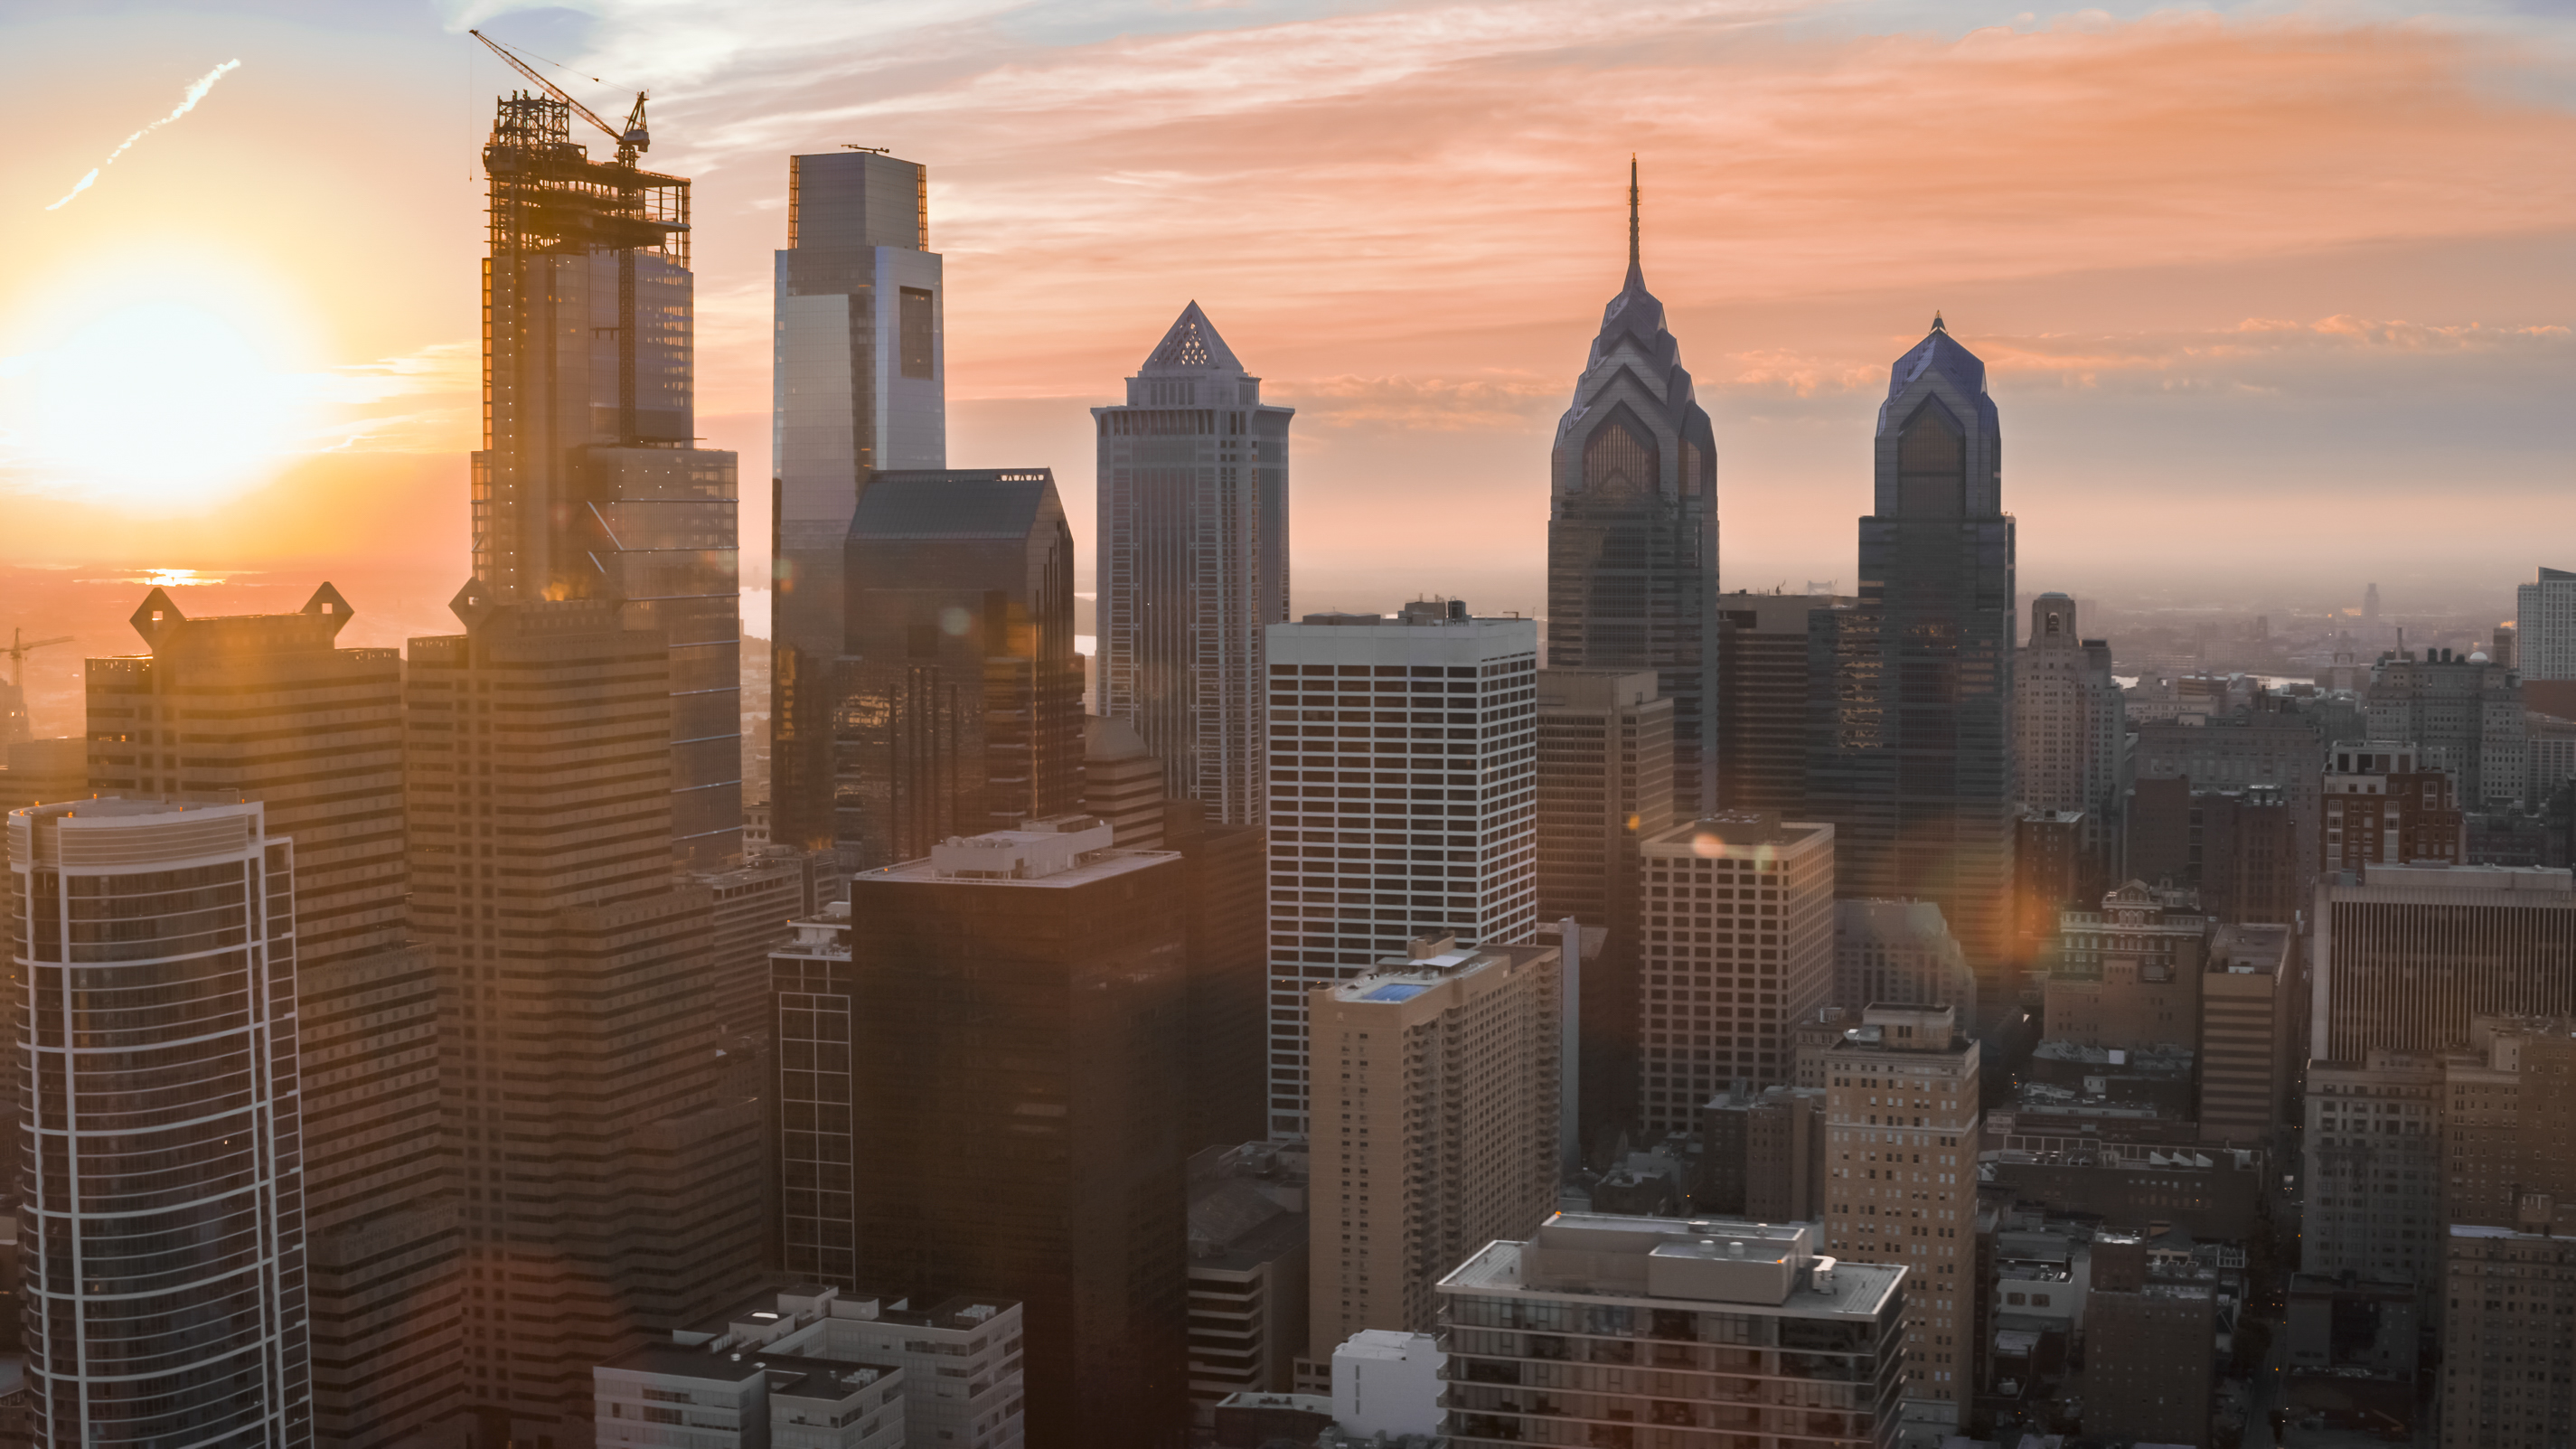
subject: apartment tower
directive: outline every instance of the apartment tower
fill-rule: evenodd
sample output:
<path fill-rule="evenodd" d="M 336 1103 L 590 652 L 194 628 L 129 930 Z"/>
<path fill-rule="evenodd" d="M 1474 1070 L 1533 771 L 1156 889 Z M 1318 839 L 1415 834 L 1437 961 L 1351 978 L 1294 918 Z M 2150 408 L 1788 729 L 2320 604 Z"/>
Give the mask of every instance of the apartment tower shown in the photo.
<path fill-rule="evenodd" d="M 716 868 L 742 849 L 736 454 L 695 448 L 690 181 L 638 168 L 642 128 L 620 141 L 614 160 L 593 160 L 573 138 L 567 102 L 519 93 L 501 99 L 483 158 L 489 182 L 489 246 L 483 269 L 483 446 L 471 455 L 472 574 L 495 603 L 594 598 L 625 601 L 670 647 L 672 844 L 698 866 Z"/>
<path fill-rule="evenodd" d="M 1811 615 L 1817 686 L 1811 720 L 1810 807 L 1836 826 L 1841 890 L 1856 897 L 1928 899 L 1940 905 L 1991 1002 L 2008 1000 L 2015 806 L 2019 795 L 2014 758 L 2014 521 L 2001 508 L 1999 423 L 1982 362 L 1955 341 L 1936 317 L 1931 334 L 1896 361 L 1877 425 L 1874 509 L 1860 521 L 1858 604 Z"/>
<path fill-rule="evenodd" d="M 305 1289 L 304 1148 L 300 1125 L 293 842 L 268 833 L 258 802 L 204 805 L 117 799 L 22 808 L 8 816 L 9 858 L 21 907 L 11 931 L 18 1059 L 28 1090 L 17 1121 L 25 1164 L 16 1249 L 35 1442 L 52 1445 L 202 1443 L 308 1446 L 314 1443 Z"/>
<path fill-rule="evenodd" d="M 1101 713 L 1130 723 L 1164 764 L 1167 794 L 1204 803 L 1211 819 L 1224 824 L 1260 823 L 1266 804 L 1264 628 L 1289 618 L 1289 428 L 1294 409 L 1261 404 L 1260 379 L 1248 374 L 1195 301 L 1189 303 L 1127 385 L 1125 405 L 1092 409 L 1098 439 L 1097 592 Z"/>
<path fill-rule="evenodd" d="M 1709 416 L 1697 403 L 1661 304 L 1645 287 L 1640 259 L 1637 179 L 1632 160 L 1628 269 L 1622 290 L 1608 303 L 1569 407 L 1558 426 L 1552 453 L 1547 605 L 1549 663 L 1560 668 L 1655 670 L 1659 695 L 1672 701 L 1676 813 L 1692 817 L 1715 808 L 1718 799 L 1716 714 L 1718 533 L 1715 445 Z"/>
<path fill-rule="evenodd" d="M 2535 582 L 2517 585 L 2516 658 L 2499 661 L 2510 667 L 2518 665 L 2522 679 L 2537 681 L 2576 680 L 2576 571 L 2540 567 Z"/>
<path fill-rule="evenodd" d="M 1538 915 L 1545 922 L 1572 918 L 1608 929 L 1606 951 L 1578 963 L 1579 1061 L 1564 1065 L 1579 1076 L 1579 1133 L 1586 1141 L 1635 1125 L 1641 992 L 1641 844 L 1670 826 L 1672 815 L 1672 703 L 1657 696 L 1653 671 L 1547 669 L 1538 672 Z"/>
<path fill-rule="evenodd" d="M 1309 1011 L 1316 1071 L 1311 1149 L 1309 1362 L 1326 1363 L 1336 1347 L 1363 1329 L 1431 1332 L 1437 1325 L 1436 1285 L 1443 1274 L 1497 1238 L 1527 1236 L 1553 1211 L 1558 1180 L 1561 960 L 1555 947 L 1518 946 L 1460 949 L 1452 937 L 1421 937 L 1367 975 L 1316 990 Z"/>
<path fill-rule="evenodd" d="M 761 1264 L 761 1084 L 723 1011 L 749 994 L 724 974 L 713 891 L 674 870 L 670 781 L 673 653 L 659 629 L 629 627 L 633 611 L 603 599 L 503 604 L 469 582 L 453 602 L 465 633 L 410 641 L 405 713 L 413 930 L 436 951 L 444 999 L 444 1115 L 453 1174 L 464 1199 L 466 1342 L 458 1397 L 489 1435 L 589 1443 L 591 1368 L 671 1326 L 717 1310 Z"/>
<path fill-rule="evenodd" d="M 812 850 L 835 842 L 833 732 L 837 662 L 843 652 L 845 551 L 859 497 L 876 471 L 944 469 L 943 258 L 928 249 L 926 167 L 876 152 L 845 150 L 789 157 L 788 246 L 774 254 L 773 433 L 772 829 L 775 840 Z"/>
<path fill-rule="evenodd" d="M 1834 1446 L 1838 1449 L 1891 1449 L 1899 1441 L 1906 1307 L 1922 1286 L 1910 1269 L 1825 1257 L 1812 1224 L 1558 1213 L 1522 1241 L 1496 1241 L 1460 1264 L 1441 1281 L 1448 1439 L 1458 1449 L 1580 1442 L 1641 1445 Z"/>
<path fill-rule="evenodd" d="M 424 1429 L 449 1412 L 457 1385 L 460 1226 L 446 1171 L 440 1125 L 438 986 L 431 953 L 412 943 L 407 925 L 401 659 L 393 648 L 338 648 L 337 637 L 353 615 L 345 599 L 326 582 L 295 613 L 189 618 L 164 589 L 153 589 L 130 619 L 150 653 L 86 662 L 89 771 L 99 792 L 141 798 L 259 801 L 266 831 L 295 842 L 293 894 L 302 1135 L 309 1146 L 301 1172 L 309 1292 L 313 1430 L 325 1445 L 378 1445 Z"/>
<path fill-rule="evenodd" d="M 1980 1117 L 1979 1046 L 1959 1030 L 1956 1013 L 1948 1008 L 1871 1006 L 1825 1055 L 1827 1082 L 1827 1247 L 1845 1261 L 1902 1265 L 1909 1270 L 1905 1310 L 1905 1398 L 1922 1406 L 1925 1419 L 1963 1423 L 1977 1360 L 1977 1148 Z"/>
<path fill-rule="evenodd" d="M 923 857 L 937 841 L 1068 813 L 1081 807 L 1084 742 L 1081 658 L 1074 648 L 1073 540 L 1049 470 L 1042 469 L 881 472 L 874 474 L 850 524 L 846 551 L 844 651 L 837 661 L 838 702 L 833 712 L 835 835 L 844 864 L 859 871 Z"/>
<path fill-rule="evenodd" d="M 1027 1442 L 1035 1449 L 1091 1444 L 1112 1424 L 1123 1443 L 1168 1444 L 1185 1428 L 1187 1234 L 1183 1144 L 1186 1015 L 1184 865 L 1174 853 L 1116 849 L 1109 826 L 1085 815 L 938 842 L 925 858 L 856 876 L 847 906 L 798 924 L 798 939 L 771 957 L 778 1015 L 776 1146 L 786 1270 L 803 1280 L 923 1296 L 972 1284 L 1005 1285 L 1026 1304 Z"/>
<path fill-rule="evenodd" d="M 1409 603 L 1397 616 L 1333 614 L 1270 626 L 1266 645 L 1271 694 L 1269 1132 L 1278 1138 L 1306 1132 L 1306 1007 L 1314 990 L 1360 974 L 1419 935 L 1448 935 L 1471 947 L 1529 940 L 1537 925 L 1536 624 L 1529 620 L 1471 617 L 1460 600 Z"/>
<path fill-rule="evenodd" d="M 1826 824 L 1784 822 L 1765 811 L 1728 811 L 1662 832 L 1643 844 L 1641 919 L 1645 937 L 1640 997 L 1641 1119 L 1650 1139 L 1698 1127 L 1700 1106 L 1737 1079 L 1766 1084 L 1789 1080 L 1796 1064 L 1790 1030 L 1832 1000 L 1835 931 L 1835 830 Z"/>

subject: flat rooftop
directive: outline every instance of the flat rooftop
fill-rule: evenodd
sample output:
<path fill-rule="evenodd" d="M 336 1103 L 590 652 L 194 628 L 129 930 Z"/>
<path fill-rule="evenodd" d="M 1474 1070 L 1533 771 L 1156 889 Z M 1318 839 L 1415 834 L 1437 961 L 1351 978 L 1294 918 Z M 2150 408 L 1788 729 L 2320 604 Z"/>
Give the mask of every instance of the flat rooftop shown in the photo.
<path fill-rule="evenodd" d="M 1542 1225 L 1530 1242 L 1496 1241 L 1446 1276 L 1439 1285 L 1443 1290 L 1617 1303 L 1687 1303 L 1714 1310 L 1780 1317 L 1844 1316 L 1874 1320 L 1904 1279 L 1906 1269 L 1896 1265 L 1835 1263 L 1812 1254 L 1813 1224 L 1766 1224 L 1727 1219 L 1661 1219 L 1610 1214 L 1559 1212 Z M 1818 1266 L 1827 1267 L 1824 1286 L 1817 1286 Z"/>

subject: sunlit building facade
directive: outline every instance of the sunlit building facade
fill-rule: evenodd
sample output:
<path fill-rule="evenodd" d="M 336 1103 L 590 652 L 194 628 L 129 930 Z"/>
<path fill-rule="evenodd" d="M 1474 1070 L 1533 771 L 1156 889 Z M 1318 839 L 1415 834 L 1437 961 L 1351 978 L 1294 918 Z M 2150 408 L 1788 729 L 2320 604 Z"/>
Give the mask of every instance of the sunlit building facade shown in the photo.
<path fill-rule="evenodd" d="M 773 838 L 806 849 L 834 842 L 832 732 L 836 662 L 843 649 L 845 547 L 861 491 L 879 470 L 929 470 L 945 468 L 944 261 L 928 248 L 926 167 L 875 152 L 846 150 L 789 157 L 788 247 L 775 253 L 773 367 L 773 675 L 771 789 Z"/>
<path fill-rule="evenodd" d="M 573 140 L 565 103 L 523 94 L 502 98 L 483 158 L 489 181 L 489 250 L 483 266 L 483 446 L 471 455 L 473 576 L 496 602 L 599 598 L 623 601 L 641 624 L 663 631 L 672 654 L 672 814 L 676 849 L 708 866 L 739 853 L 742 828 L 736 454 L 695 448 L 689 180 L 641 170 L 629 158 L 598 162 Z"/>

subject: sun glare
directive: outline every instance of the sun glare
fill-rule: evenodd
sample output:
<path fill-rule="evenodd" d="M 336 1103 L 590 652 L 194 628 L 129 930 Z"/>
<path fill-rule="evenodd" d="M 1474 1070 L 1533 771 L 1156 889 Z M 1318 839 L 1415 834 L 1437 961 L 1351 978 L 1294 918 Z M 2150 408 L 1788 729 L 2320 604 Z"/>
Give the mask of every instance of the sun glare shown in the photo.
<path fill-rule="evenodd" d="M 73 328 L 60 343 L 31 357 L 32 395 L 21 430 L 45 483 L 98 500 L 192 510 L 222 501 L 278 464 L 295 444 L 305 412 L 298 380 L 275 369 L 262 347 L 219 313 L 180 300 L 135 301 Z"/>

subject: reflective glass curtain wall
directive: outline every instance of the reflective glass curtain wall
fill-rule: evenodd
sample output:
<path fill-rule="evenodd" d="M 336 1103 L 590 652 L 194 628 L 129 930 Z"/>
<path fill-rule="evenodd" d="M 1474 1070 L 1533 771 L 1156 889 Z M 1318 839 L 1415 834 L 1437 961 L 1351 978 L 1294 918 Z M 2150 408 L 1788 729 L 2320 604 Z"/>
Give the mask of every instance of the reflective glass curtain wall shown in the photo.
<path fill-rule="evenodd" d="M 790 157 L 789 246 L 775 254 L 773 445 L 773 674 L 771 787 L 773 839 L 807 849 L 835 842 L 833 735 L 836 663 L 843 652 L 845 549 L 860 492 L 879 470 L 933 470 L 945 467 L 942 257 L 927 250 L 925 167 L 869 152 L 844 151 Z"/>

